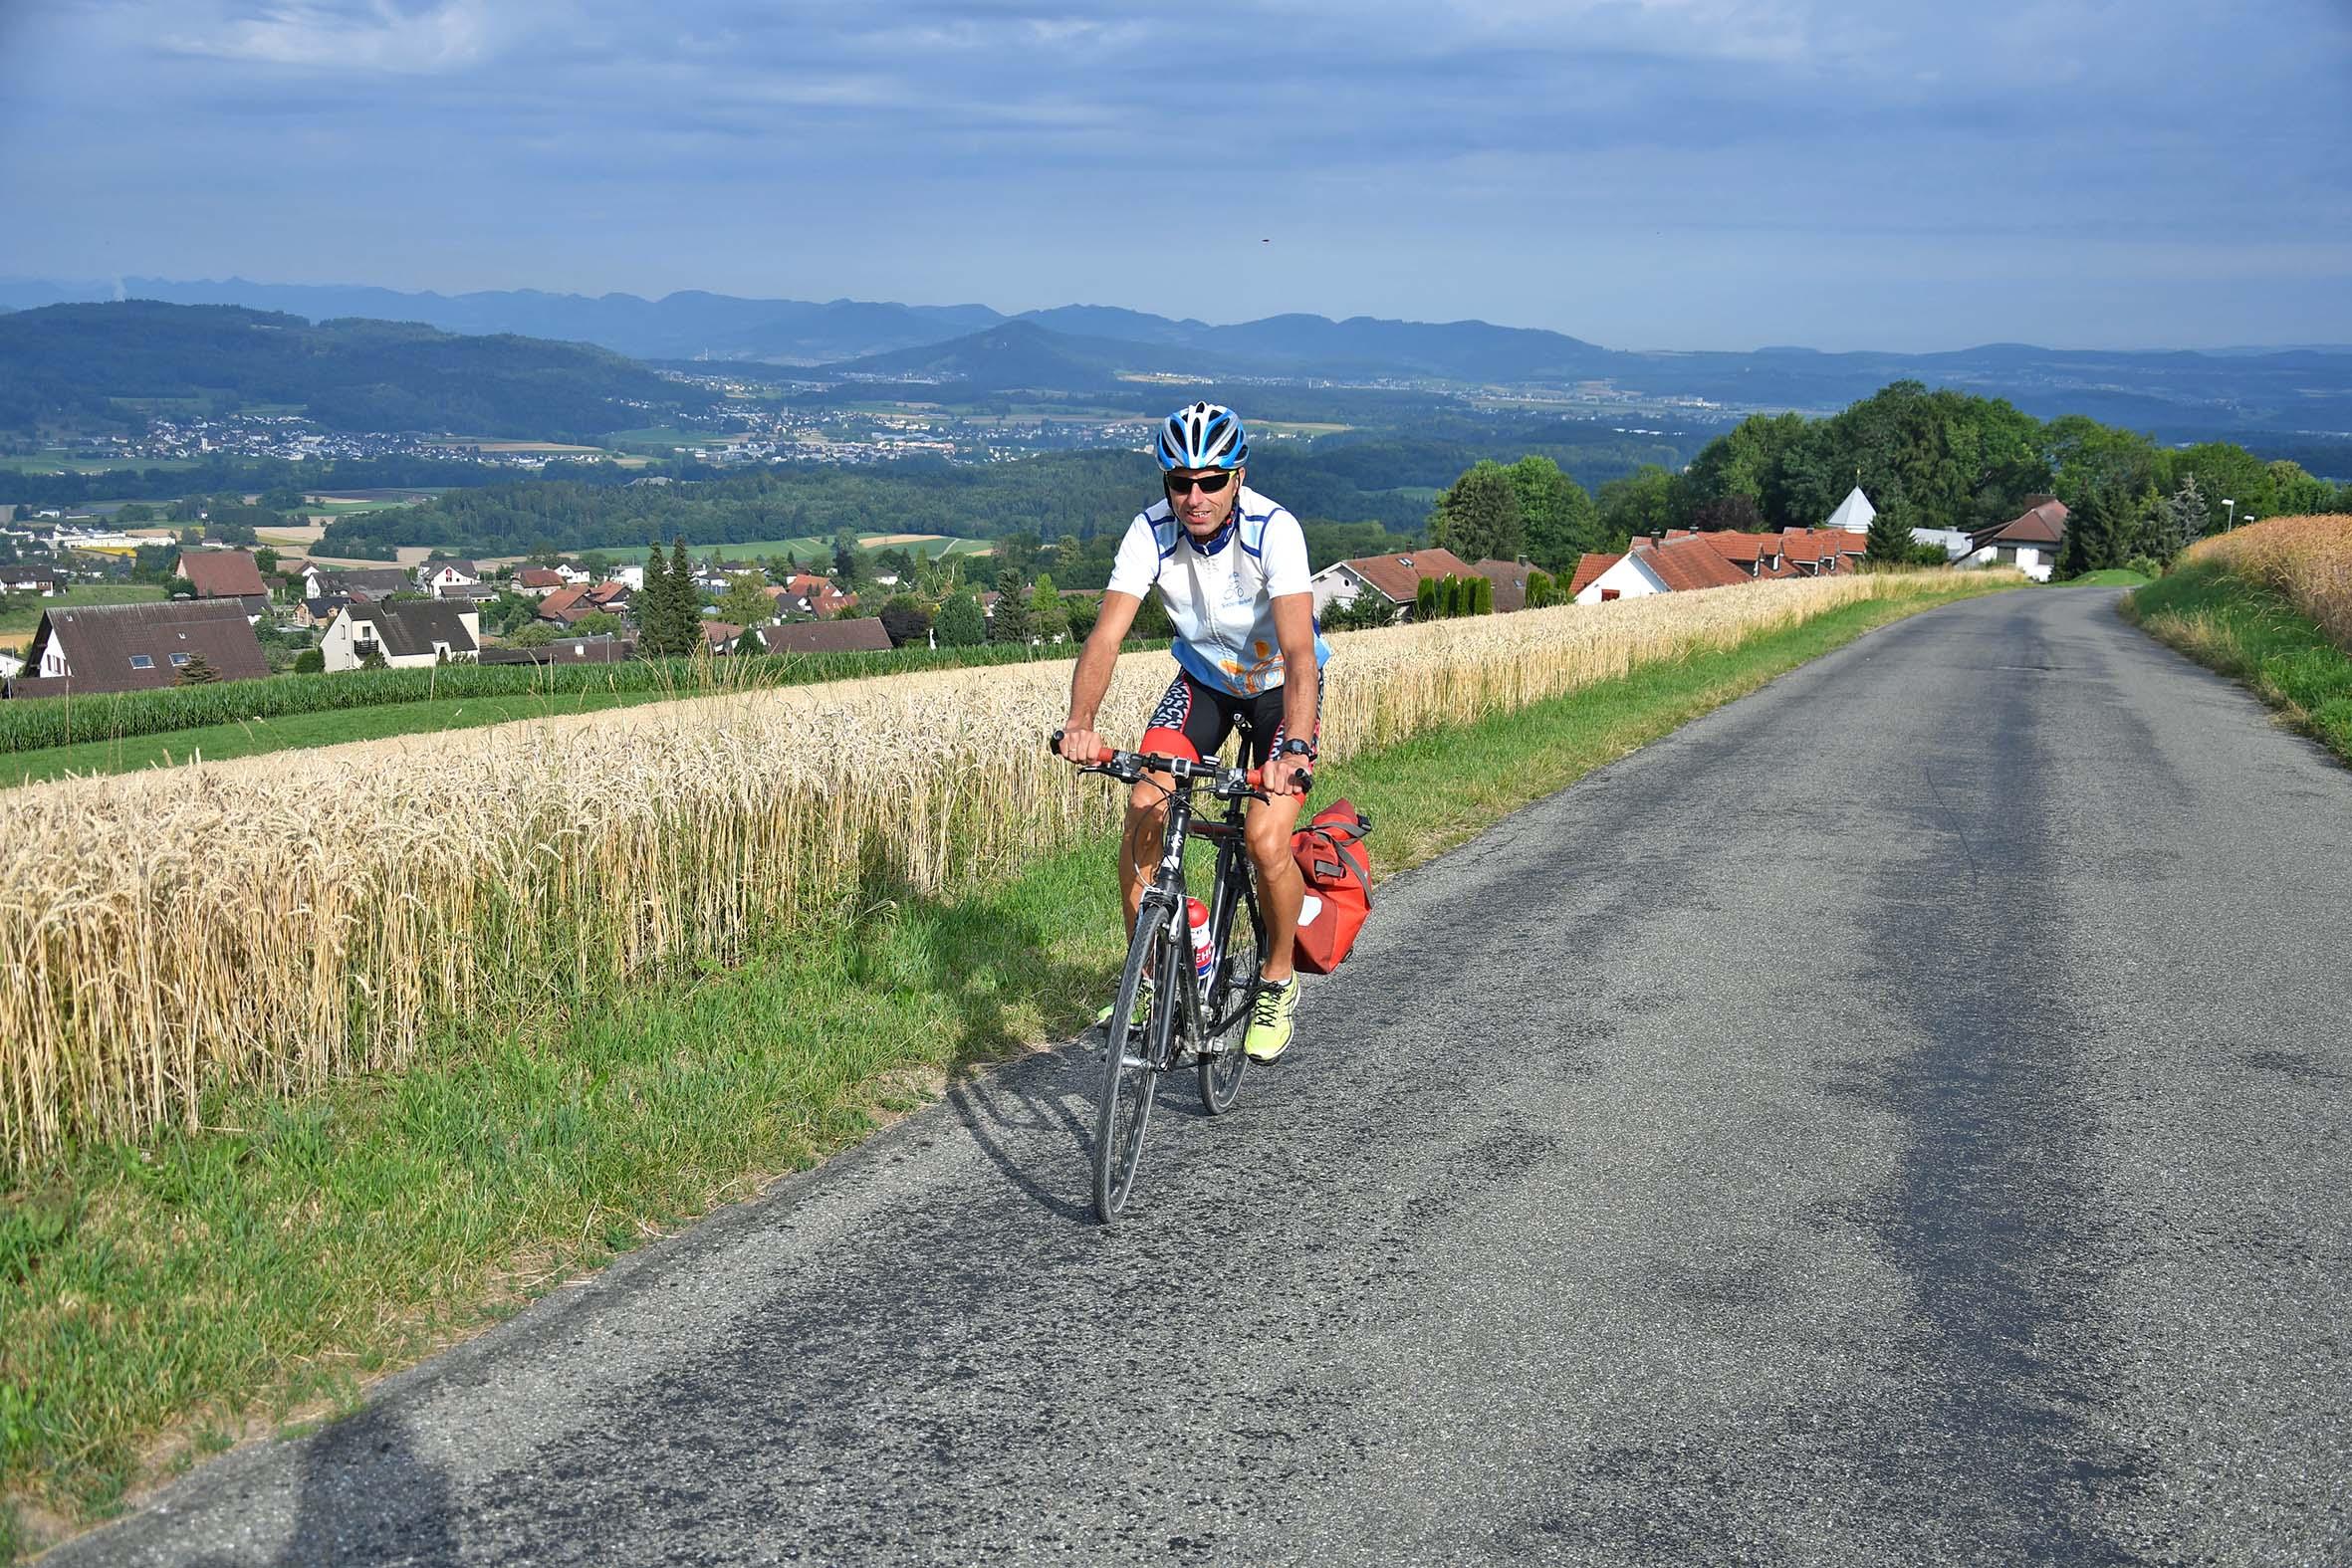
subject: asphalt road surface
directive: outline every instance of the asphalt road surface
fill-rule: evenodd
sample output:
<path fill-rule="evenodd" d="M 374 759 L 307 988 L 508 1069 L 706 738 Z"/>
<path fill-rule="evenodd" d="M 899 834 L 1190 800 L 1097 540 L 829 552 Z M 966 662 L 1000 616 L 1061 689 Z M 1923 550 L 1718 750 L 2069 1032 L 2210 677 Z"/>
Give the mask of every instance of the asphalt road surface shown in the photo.
<path fill-rule="evenodd" d="M 1875 633 L 1514 817 L 1466 848 L 1390 884 L 1347 971 L 1308 987 L 1294 1059 L 1250 1077 L 1238 1115 L 1205 1119 L 1183 1077 L 1162 1098 L 1128 1218 L 1106 1231 L 1086 1216 L 1093 1061 L 1073 1046 L 993 1072 L 826 1167 L 642 1253 L 384 1388 L 363 1413 L 307 1441 L 243 1450 L 187 1478 L 148 1511 L 55 1553 L 53 1563 L 1159 1562 L 1186 1563 L 2352 1563 L 2352 774 L 2273 726 L 2256 702 L 2120 623 L 2109 591 L 2026 591 L 1945 608 Z"/>

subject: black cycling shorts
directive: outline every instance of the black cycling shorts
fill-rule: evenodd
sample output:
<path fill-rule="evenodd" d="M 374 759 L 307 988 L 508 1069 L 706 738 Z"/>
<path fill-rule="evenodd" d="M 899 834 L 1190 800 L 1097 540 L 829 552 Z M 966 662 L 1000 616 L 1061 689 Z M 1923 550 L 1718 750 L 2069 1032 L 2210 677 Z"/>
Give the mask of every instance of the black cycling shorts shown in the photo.
<path fill-rule="evenodd" d="M 1204 760 L 1216 756 L 1238 725 L 1243 734 L 1241 767 L 1261 766 L 1286 738 L 1286 691 L 1281 685 L 1250 696 L 1238 696 L 1199 682 L 1180 665 L 1174 679 L 1156 707 L 1142 741 L 1142 752 Z M 1308 738 L 1311 745 L 1319 740 L 1320 683 L 1318 679 L 1315 735 Z"/>

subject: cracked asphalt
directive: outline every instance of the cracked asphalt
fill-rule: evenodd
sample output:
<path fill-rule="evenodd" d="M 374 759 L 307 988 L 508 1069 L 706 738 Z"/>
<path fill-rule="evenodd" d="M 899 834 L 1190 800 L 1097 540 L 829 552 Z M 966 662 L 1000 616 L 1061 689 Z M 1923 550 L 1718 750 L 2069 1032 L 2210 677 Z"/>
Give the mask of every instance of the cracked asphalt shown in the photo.
<path fill-rule="evenodd" d="M 538 1304 L 495 1332 L 383 1385 L 362 1413 L 310 1439 L 240 1450 L 179 1482 L 139 1514 L 52 1553 L 49 1564 L 914 1563 L 2352 1563 L 2352 774 L 2272 724 L 2256 701 L 2122 624 L 2107 590 L 2022 591 L 1943 608 L 1876 632 L 1517 814 L 1462 850 L 1390 882 L 1346 971 L 1308 986 L 1294 1060 L 1251 1074 L 1237 1115 L 1206 1119 L 1182 1077 L 1162 1096 L 1127 1219 L 1106 1231 L 1086 1219 L 1093 1062 L 1074 1046 L 995 1069 L 854 1151 Z"/>

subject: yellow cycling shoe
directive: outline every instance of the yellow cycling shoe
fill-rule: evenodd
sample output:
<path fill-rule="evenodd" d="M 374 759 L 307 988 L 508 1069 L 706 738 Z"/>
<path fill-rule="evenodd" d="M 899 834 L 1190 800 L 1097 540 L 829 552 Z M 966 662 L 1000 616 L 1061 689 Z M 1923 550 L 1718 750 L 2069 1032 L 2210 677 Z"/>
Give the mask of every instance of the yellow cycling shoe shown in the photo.
<path fill-rule="evenodd" d="M 1265 1063 L 1278 1059 L 1292 1043 L 1299 986 L 1294 975 L 1290 981 L 1277 985 L 1262 980 L 1254 1005 L 1252 1019 L 1244 1043 L 1245 1052 L 1254 1061 Z"/>

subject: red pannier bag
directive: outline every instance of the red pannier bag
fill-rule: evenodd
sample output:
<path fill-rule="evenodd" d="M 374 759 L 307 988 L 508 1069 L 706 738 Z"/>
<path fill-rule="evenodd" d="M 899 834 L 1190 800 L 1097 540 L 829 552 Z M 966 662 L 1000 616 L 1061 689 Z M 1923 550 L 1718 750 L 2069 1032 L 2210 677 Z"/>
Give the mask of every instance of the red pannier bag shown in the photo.
<path fill-rule="evenodd" d="M 1306 885 L 1293 952 L 1297 969 L 1317 975 L 1332 973 L 1350 950 L 1368 914 L 1371 901 L 1371 867 L 1365 838 L 1371 822 L 1344 798 L 1316 813 L 1293 838 L 1294 856 Z"/>

